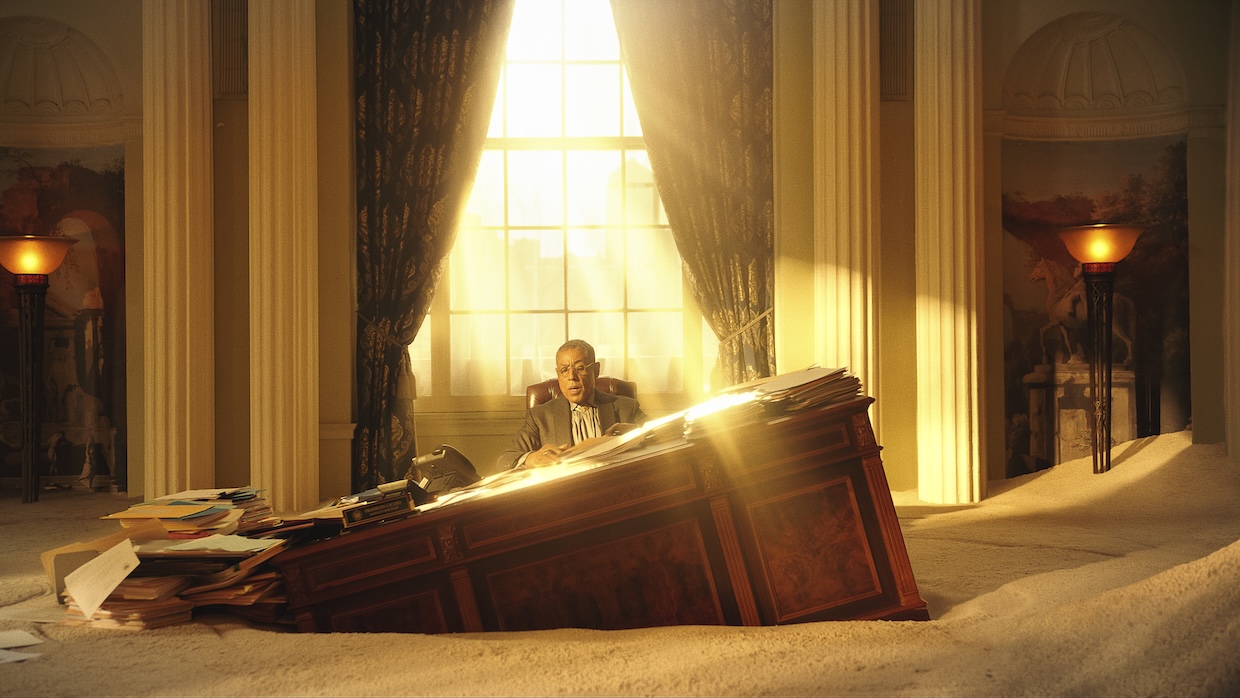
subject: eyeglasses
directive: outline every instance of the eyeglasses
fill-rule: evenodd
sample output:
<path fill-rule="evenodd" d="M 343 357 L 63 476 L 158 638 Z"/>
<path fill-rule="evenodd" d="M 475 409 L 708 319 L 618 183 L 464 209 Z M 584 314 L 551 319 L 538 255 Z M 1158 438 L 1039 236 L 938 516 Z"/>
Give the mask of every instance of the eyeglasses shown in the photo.
<path fill-rule="evenodd" d="M 573 366 L 560 366 L 557 370 L 557 374 L 562 378 L 567 378 L 571 375 L 575 376 L 582 376 L 586 375 L 588 371 L 598 364 L 595 362 L 587 365 L 580 363 Z"/>

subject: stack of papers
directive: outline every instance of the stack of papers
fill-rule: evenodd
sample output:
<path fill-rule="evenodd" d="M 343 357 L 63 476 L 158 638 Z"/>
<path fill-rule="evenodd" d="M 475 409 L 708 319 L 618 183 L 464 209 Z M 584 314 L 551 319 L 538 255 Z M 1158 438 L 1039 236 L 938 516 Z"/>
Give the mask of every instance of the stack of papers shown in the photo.
<path fill-rule="evenodd" d="M 757 399 L 767 407 L 769 411 L 792 412 L 851 400 L 861 395 L 861 385 L 859 379 L 847 373 L 846 369 L 841 368 L 831 369 L 814 366 L 803 370 L 792 372 L 766 379 L 754 387 Z"/>
<path fill-rule="evenodd" d="M 234 530 L 214 530 L 213 533 L 235 533 L 243 534 L 270 527 L 280 522 L 279 518 L 273 516 L 270 505 L 261 494 L 261 490 L 249 487 L 236 488 L 187 490 L 153 500 L 147 505 L 197 504 L 240 511 Z"/>
<path fill-rule="evenodd" d="M 194 608 L 244 609 L 238 614 L 265 622 L 275 622 L 288 604 L 281 577 L 264 564 L 287 546 L 286 539 L 256 539 L 233 534 L 215 534 L 189 540 L 168 538 L 164 520 L 145 518 L 121 534 L 59 548 L 42 556 L 50 578 L 67 605 L 65 623 L 115 628 L 147 629 L 190 620 Z"/>
<path fill-rule="evenodd" d="M 688 410 L 685 416 L 684 435 L 690 439 L 699 438 L 723 432 L 758 421 L 774 418 L 784 414 L 849 401 L 861 395 L 861 382 L 842 368 L 824 368 L 813 366 L 806 369 L 759 379 L 730 387 L 717 396 Z"/>
<path fill-rule="evenodd" d="M 190 538 L 216 534 L 227 534 L 237 531 L 243 512 L 228 505 L 214 505 L 192 501 L 170 500 L 153 500 L 149 502 L 134 505 L 124 511 L 107 515 L 100 518 L 118 520 L 124 527 L 133 527 L 150 520 L 158 521 L 166 531 L 180 538 Z"/>

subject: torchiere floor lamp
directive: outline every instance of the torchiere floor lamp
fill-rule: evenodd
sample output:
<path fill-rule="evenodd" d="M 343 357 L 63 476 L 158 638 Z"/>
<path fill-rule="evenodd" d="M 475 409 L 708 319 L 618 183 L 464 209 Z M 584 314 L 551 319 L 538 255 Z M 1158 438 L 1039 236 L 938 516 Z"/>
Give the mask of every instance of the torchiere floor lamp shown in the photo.
<path fill-rule="evenodd" d="M 0 236 L 0 265 L 13 274 L 15 286 L 20 298 L 19 347 L 19 360 L 22 432 L 22 503 L 37 501 L 40 487 L 41 413 L 43 386 L 42 365 L 45 298 L 49 275 L 60 265 L 75 239 L 66 237 L 19 235 L 15 236 Z"/>
<path fill-rule="evenodd" d="M 1094 407 L 1091 434 L 1094 473 L 1104 473 L 1111 469 L 1111 420 L 1110 416 L 1112 377 L 1112 307 L 1115 271 L 1115 264 L 1127 256 L 1144 230 L 1144 226 L 1116 224 L 1095 224 L 1061 229 L 1059 235 L 1074 258 L 1081 263 L 1088 304 L 1088 316 L 1090 331 L 1090 389 Z"/>

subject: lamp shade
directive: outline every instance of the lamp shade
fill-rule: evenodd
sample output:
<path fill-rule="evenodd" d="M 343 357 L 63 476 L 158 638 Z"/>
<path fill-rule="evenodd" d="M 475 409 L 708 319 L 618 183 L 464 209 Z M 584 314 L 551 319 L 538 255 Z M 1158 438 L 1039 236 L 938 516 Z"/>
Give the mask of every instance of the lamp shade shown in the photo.
<path fill-rule="evenodd" d="M 60 266 L 71 246 L 77 242 L 75 238 L 25 235 L 0 236 L 0 265 L 14 275 L 48 275 Z"/>
<path fill-rule="evenodd" d="M 1115 263 L 1125 258 L 1132 250 L 1137 239 L 1145 230 L 1144 226 L 1125 224 L 1095 224 L 1064 228 L 1058 231 L 1070 254 L 1080 263 Z"/>

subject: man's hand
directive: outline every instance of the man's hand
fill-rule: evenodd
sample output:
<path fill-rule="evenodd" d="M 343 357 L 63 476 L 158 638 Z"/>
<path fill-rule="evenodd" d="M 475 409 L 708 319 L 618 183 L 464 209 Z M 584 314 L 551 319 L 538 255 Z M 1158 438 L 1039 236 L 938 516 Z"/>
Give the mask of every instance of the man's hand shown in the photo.
<path fill-rule="evenodd" d="M 554 464 L 559 461 L 560 454 L 568 448 L 568 444 L 561 445 L 546 445 L 536 451 L 530 453 L 525 460 L 525 465 L 529 467 L 539 467 Z"/>

